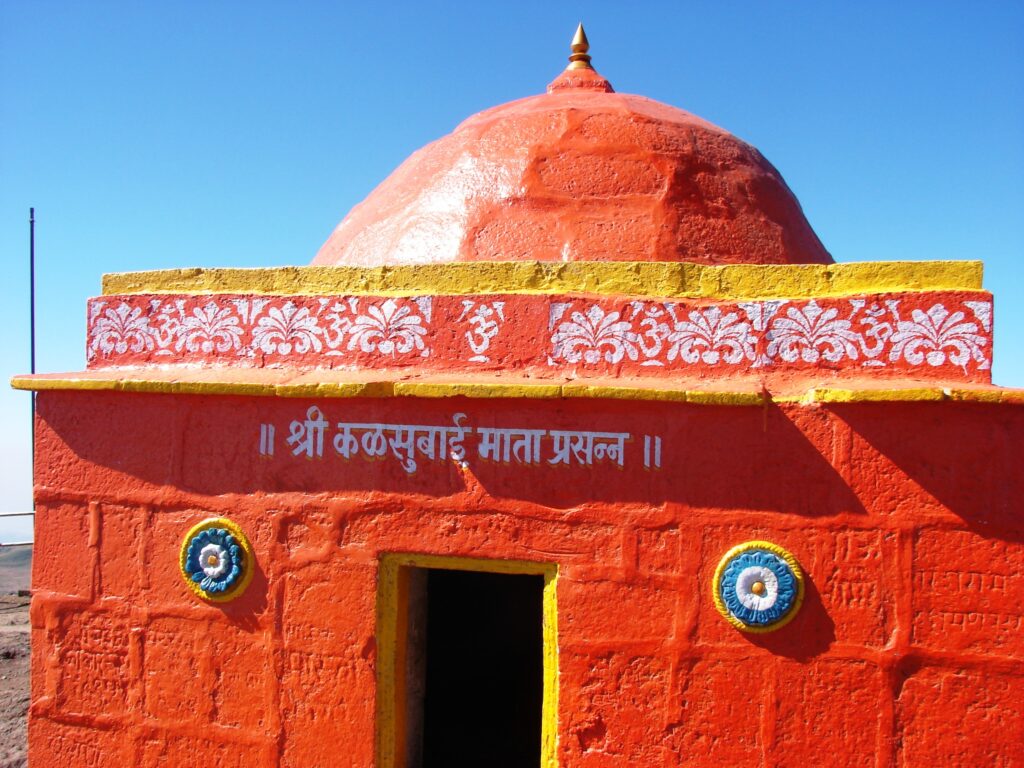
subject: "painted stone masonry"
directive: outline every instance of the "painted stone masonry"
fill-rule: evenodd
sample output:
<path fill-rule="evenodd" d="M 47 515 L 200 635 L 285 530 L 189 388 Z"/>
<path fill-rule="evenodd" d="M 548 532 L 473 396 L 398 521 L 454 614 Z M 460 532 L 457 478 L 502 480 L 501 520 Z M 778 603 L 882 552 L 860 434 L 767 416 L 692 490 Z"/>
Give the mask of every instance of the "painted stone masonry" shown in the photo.
<path fill-rule="evenodd" d="M 661 472 L 603 464 L 432 463 L 409 475 L 398 461 L 334 460 L 280 451 L 268 460 L 254 449 L 259 422 L 287 423 L 314 406 L 354 422 L 446 422 L 451 408 L 445 401 L 301 400 L 55 391 L 41 394 L 40 526 L 33 611 L 36 648 L 32 722 L 33 754 L 44 765 L 59 765 L 71 749 L 96 750 L 96 757 L 76 764 L 158 766 L 212 754 L 225 766 L 375 765 L 376 565 L 383 552 L 430 552 L 458 557 L 557 563 L 559 765 L 834 764 L 839 751 L 844 765 L 1013 764 L 1022 742 L 1020 646 L 1024 584 L 1017 564 L 1024 551 L 1019 504 L 1024 488 L 1010 451 L 1024 433 L 1024 409 L 980 404 L 905 403 L 753 408 L 659 403 L 586 403 L 465 402 L 469 421 L 497 428 L 515 418 L 525 427 L 662 432 L 665 443 Z M 789 626 L 769 635 L 743 635 L 720 617 L 710 596 L 714 571 L 728 548 L 750 538 L 781 542 L 807 572 L 807 597 Z M 231 516 L 252 538 L 256 570 L 245 595 L 224 605 L 198 603 L 176 571 L 180 540 L 195 522 L 213 516 Z"/>
<path fill-rule="evenodd" d="M 30 758 L 34 767 L 353 768 L 787 766 L 902 768 L 1024 766 L 1024 485 L 1024 392 L 992 385 L 992 303 L 977 262 L 833 264 L 778 172 L 751 146 L 683 110 L 617 92 L 593 69 L 581 26 L 567 68 L 543 94 L 484 111 L 411 157 L 344 219 L 309 266 L 256 270 L 187 270 L 109 275 L 87 307 L 86 370 L 15 377 L 12 386 L 37 392 Z"/>

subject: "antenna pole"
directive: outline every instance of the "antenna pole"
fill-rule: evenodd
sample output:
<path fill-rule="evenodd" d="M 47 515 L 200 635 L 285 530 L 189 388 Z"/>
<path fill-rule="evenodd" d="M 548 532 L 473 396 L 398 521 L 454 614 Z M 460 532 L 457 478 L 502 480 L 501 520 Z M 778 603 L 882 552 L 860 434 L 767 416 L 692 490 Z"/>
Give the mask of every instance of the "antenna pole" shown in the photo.
<path fill-rule="evenodd" d="M 30 308 L 30 374 L 36 374 L 36 342 L 35 323 L 36 319 L 35 306 L 35 224 L 34 207 L 30 207 L 30 216 L 29 220 L 30 228 Z M 35 448 L 36 395 L 34 390 L 31 394 L 31 427 L 32 465 L 32 481 L 33 487 L 32 494 L 34 511 L 34 488 L 35 474 L 34 470 Z"/>

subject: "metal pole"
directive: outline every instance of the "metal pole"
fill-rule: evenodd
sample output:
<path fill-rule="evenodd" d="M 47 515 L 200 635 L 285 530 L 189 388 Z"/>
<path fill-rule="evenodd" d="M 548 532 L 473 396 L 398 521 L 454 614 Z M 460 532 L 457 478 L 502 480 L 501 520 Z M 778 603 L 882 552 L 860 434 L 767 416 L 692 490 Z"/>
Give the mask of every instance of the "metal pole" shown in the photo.
<path fill-rule="evenodd" d="M 35 335 L 35 226 L 34 207 L 30 207 L 30 217 L 29 221 L 30 225 L 30 344 L 31 366 L 30 373 L 36 374 Z"/>
<path fill-rule="evenodd" d="M 30 373 L 35 375 L 36 371 L 35 307 L 35 226 L 34 207 L 30 207 L 30 301 Z M 32 481 L 32 502 L 34 511 L 34 487 L 35 475 L 34 471 L 35 447 L 36 396 L 34 390 L 31 394 L 31 425 L 32 469 L 31 473 Z"/>

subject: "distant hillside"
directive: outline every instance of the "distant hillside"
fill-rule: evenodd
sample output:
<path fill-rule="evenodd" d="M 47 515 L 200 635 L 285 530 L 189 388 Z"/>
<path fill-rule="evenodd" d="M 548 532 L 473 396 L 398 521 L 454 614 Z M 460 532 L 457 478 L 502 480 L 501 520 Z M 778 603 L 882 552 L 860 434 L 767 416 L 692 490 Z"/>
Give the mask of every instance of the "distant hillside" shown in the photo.
<path fill-rule="evenodd" d="M 16 593 L 20 590 L 29 590 L 32 552 L 32 546 L 18 546 L 16 547 L 0 547 L 0 594 Z"/>

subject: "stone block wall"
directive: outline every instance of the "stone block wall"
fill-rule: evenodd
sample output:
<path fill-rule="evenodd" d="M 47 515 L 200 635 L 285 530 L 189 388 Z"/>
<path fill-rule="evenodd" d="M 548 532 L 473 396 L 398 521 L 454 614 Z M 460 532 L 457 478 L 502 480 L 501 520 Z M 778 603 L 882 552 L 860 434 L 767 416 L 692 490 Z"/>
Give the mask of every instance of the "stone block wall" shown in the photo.
<path fill-rule="evenodd" d="M 39 396 L 30 745 L 32 765 L 156 767 L 201 764 L 229 768 L 373 766 L 376 752 L 377 568 L 382 552 L 410 552 L 558 564 L 559 766 L 753 766 L 1011 766 L 1024 761 L 1024 515 L 1019 450 L 1024 443 L 1024 407 L 951 403 L 878 403 L 747 407 L 587 400 L 311 399 L 43 391 Z M 794 553 L 808 577 L 807 596 L 798 617 L 777 632 L 756 636 L 737 631 L 718 614 L 711 599 L 711 574 L 728 548 L 751 539 L 771 540 Z M 466 463 L 420 455 L 413 471 L 396 454 L 340 456 L 332 444 L 340 422 L 546 429 L 538 461 L 480 459 L 478 432 L 465 435 Z M 204 604 L 183 584 L 176 561 L 183 536 L 194 523 L 211 516 L 228 516 L 244 529 L 256 551 L 256 576 L 241 599 L 221 605 Z M 589 430 L 629 434 L 623 458 L 553 463 L 551 430 Z M 308 456 L 287 440 L 315 405 L 329 425 L 321 455 Z M 660 467 L 644 452 L 644 437 L 661 438 Z"/>

